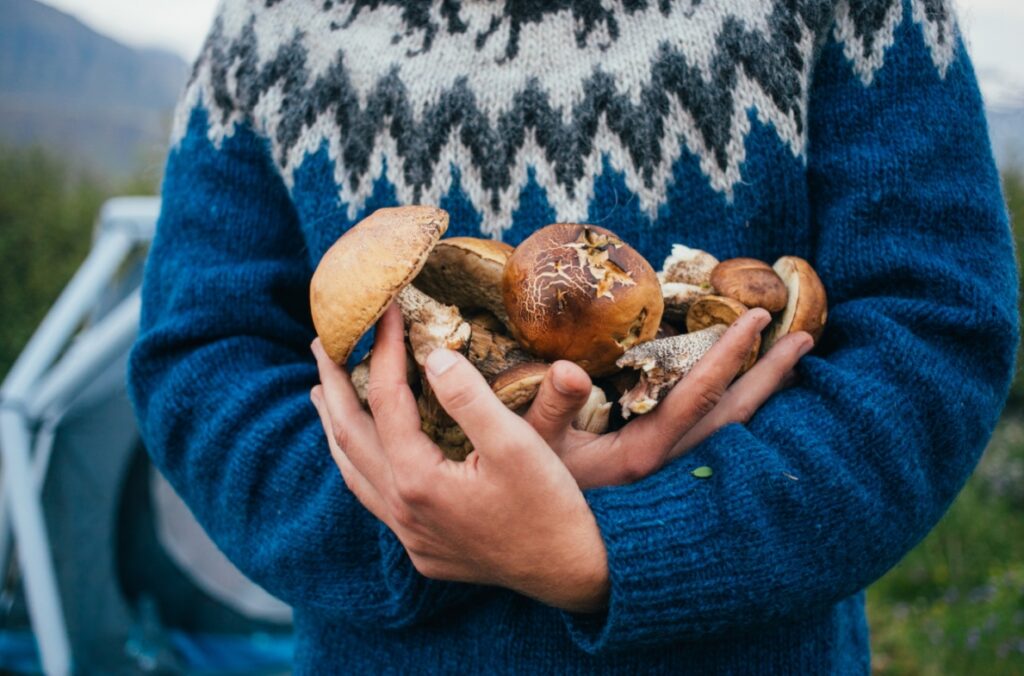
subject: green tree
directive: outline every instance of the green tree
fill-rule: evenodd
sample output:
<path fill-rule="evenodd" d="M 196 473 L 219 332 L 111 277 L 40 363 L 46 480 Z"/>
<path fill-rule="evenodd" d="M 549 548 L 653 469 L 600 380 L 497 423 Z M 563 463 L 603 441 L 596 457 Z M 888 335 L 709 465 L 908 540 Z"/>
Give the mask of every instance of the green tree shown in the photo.
<path fill-rule="evenodd" d="M 38 148 L 20 149 L 0 146 L 0 377 L 5 374 L 61 290 L 84 259 L 89 249 L 94 223 L 103 201 L 111 195 L 120 193 L 153 194 L 156 183 L 147 177 L 133 180 L 128 185 L 115 185 L 85 170 L 69 167 L 54 155 Z"/>

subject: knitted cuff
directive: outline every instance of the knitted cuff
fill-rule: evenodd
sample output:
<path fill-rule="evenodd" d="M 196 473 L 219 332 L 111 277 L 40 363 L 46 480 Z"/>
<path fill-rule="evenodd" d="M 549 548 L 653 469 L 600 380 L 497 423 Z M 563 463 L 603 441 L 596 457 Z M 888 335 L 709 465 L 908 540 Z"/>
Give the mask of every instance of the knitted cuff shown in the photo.
<path fill-rule="evenodd" d="M 389 617 L 388 627 L 397 628 L 411 625 L 441 611 L 456 605 L 471 597 L 479 587 L 474 585 L 428 579 L 416 570 L 401 542 L 387 526 L 381 523 L 379 540 L 383 581 L 388 591 Z"/>

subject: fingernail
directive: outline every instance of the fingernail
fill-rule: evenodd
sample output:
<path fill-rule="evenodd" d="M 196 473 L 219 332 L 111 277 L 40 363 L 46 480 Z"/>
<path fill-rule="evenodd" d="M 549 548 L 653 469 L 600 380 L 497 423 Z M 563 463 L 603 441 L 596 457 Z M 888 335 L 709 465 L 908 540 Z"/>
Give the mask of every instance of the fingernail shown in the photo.
<path fill-rule="evenodd" d="M 321 397 L 317 388 L 313 388 L 310 393 L 310 399 L 313 404 L 318 408 L 320 407 Z"/>
<path fill-rule="evenodd" d="M 440 376 L 455 364 L 458 360 L 457 354 L 453 351 L 445 349 L 435 349 L 428 357 L 426 363 L 426 367 L 430 374 L 434 376 Z"/>
<path fill-rule="evenodd" d="M 814 345 L 814 340 L 808 336 L 800 346 L 797 351 L 800 358 L 805 355 L 813 349 Z"/>

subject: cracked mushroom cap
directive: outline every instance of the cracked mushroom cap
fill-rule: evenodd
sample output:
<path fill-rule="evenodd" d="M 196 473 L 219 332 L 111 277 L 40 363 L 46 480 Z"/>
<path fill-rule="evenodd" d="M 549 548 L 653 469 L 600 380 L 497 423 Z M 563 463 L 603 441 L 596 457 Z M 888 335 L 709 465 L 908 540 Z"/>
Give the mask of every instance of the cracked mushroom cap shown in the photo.
<path fill-rule="evenodd" d="M 310 307 L 314 325 L 329 357 L 337 363 L 343 364 L 362 335 L 377 321 L 394 298 L 419 273 L 434 245 L 447 229 L 449 215 L 442 209 L 426 206 L 406 206 L 378 210 L 347 231 L 324 254 L 313 275 L 310 286 Z"/>
<path fill-rule="evenodd" d="M 615 361 L 633 345 L 654 338 L 665 308 L 656 272 L 642 256 L 613 233 L 597 226 L 577 224 L 554 224 L 538 230 L 517 247 L 505 266 L 503 292 L 512 335 L 532 353 L 548 361 L 564 359 L 577 363 L 592 376 L 608 375 L 616 370 Z"/>
<path fill-rule="evenodd" d="M 504 267 L 514 248 L 508 244 L 496 240 L 468 237 L 453 237 L 440 240 L 430 253 L 423 268 L 414 281 L 415 286 L 439 301 L 462 309 L 481 308 L 491 312 L 507 325 L 507 317 L 502 296 L 502 280 Z"/>

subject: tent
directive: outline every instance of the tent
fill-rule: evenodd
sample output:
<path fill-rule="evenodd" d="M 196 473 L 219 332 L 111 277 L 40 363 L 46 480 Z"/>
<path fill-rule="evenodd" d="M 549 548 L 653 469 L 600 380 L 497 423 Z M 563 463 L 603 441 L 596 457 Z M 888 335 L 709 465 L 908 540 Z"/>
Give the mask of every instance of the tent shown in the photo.
<path fill-rule="evenodd" d="M 287 673 L 292 649 L 289 608 L 244 577 L 215 547 L 171 488 L 149 464 L 125 391 L 125 364 L 137 330 L 142 269 L 159 210 L 159 198 L 121 197 L 107 201 L 100 212 L 92 250 L 38 328 L 0 387 L 0 570 L 4 575 L 0 592 L 0 672 L 55 673 Z"/>

